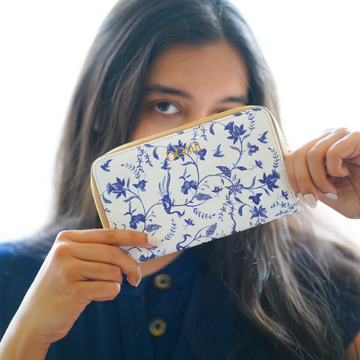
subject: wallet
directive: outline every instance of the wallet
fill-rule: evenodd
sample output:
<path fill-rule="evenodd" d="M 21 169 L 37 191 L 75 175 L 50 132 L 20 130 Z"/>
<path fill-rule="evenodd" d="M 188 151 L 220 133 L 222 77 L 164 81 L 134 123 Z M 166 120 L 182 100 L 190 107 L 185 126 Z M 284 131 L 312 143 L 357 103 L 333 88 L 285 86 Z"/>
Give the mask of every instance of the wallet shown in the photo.
<path fill-rule="evenodd" d="M 161 239 L 161 244 L 151 249 L 130 246 L 120 248 L 137 261 L 141 262 L 217 239 L 245 230 L 299 211 L 299 204 L 288 180 L 284 163 L 284 158 L 288 152 L 280 127 L 268 109 L 257 106 L 246 106 L 236 108 L 163 132 L 119 146 L 94 161 L 91 170 L 91 189 L 98 213 L 104 228 L 128 229 L 148 233 Z"/>

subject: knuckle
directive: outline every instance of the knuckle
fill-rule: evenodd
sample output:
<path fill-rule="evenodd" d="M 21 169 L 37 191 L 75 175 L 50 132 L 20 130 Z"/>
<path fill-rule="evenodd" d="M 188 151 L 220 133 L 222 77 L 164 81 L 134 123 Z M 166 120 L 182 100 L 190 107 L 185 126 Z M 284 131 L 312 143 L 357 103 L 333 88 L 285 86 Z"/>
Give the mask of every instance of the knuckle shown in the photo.
<path fill-rule="evenodd" d="M 68 256 L 70 256 L 69 255 L 71 251 L 71 245 L 66 241 L 60 241 L 60 240 L 55 243 L 54 242 L 53 253 L 54 258 L 58 259 L 62 259 Z"/>
<path fill-rule="evenodd" d="M 136 244 L 137 240 L 136 235 L 136 233 L 132 231 L 128 233 L 131 244 Z"/>
<path fill-rule="evenodd" d="M 105 229 L 107 230 L 103 230 L 105 231 L 105 235 L 109 242 L 113 244 L 116 244 L 117 237 L 117 233 L 115 229 Z"/>
<path fill-rule="evenodd" d="M 314 147 L 310 149 L 307 153 L 307 159 L 308 161 L 312 162 L 318 158 L 320 153 L 316 147 Z"/>
<path fill-rule="evenodd" d="M 122 278 L 122 273 L 120 267 L 116 266 L 112 266 L 110 272 L 110 278 L 113 279 L 117 280 L 121 278 Z"/>
<path fill-rule="evenodd" d="M 56 240 L 61 240 L 68 239 L 68 236 L 70 232 L 69 230 L 64 230 L 60 232 L 59 232 L 56 238 Z"/>
<path fill-rule="evenodd" d="M 333 147 L 331 147 L 331 148 L 327 150 L 326 156 L 332 158 L 330 157 L 334 157 L 337 153 L 337 149 Z"/>
<path fill-rule="evenodd" d="M 350 131 L 347 127 L 341 127 L 339 128 L 338 128 L 334 131 L 336 134 L 345 135 L 351 132 Z"/>
<path fill-rule="evenodd" d="M 64 264 L 58 269 L 58 275 L 63 279 L 64 279 L 69 282 L 69 280 L 71 280 L 77 272 L 76 265 L 70 262 L 68 262 Z"/>
<path fill-rule="evenodd" d="M 118 247 L 114 246 L 110 246 L 108 250 L 109 250 L 109 254 L 110 260 L 114 261 L 118 260 L 120 252 L 120 249 Z"/>

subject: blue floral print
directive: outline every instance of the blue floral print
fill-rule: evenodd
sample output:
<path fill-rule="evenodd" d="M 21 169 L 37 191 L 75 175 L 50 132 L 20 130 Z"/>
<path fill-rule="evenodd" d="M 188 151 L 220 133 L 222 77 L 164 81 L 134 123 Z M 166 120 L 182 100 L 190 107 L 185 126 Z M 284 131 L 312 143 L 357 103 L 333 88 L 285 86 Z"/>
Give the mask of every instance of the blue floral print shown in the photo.
<path fill-rule="evenodd" d="M 200 160 L 205 160 L 205 156 L 207 152 L 207 151 L 205 148 L 197 152 L 197 154 L 200 158 Z"/>
<path fill-rule="evenodd" d="M 99 159 L 98 167 L 102 177 L 106 177 L 106 187 L 99 193 L 110 223 L 121 228 L 145 232 L 162 238 L 162 244 L 156 248 L 150 249 L 124 247 L 124 251 L 140 262 L 193 246 L 240 231 L 245 228 L 256 226 L 273 219 L 297 212 L 299 208 L 296 198 L 287 179 L 280 149 L 271 141 L 275 136 L 268 113 L 262 108 L 253 108 L 141 145 L 129 149 L 124 152 L 114 153 Z"/>
<path fill-rule="evenodd" d="M 271 174 L 267 175 L 266 175 L 264 171 L 263 175 L 263 179 L 258 181 L 261 183 L 266 184 L 269 190 L 272 191 L 277 188 L 279 188 L 280 187 L 276 185 L 276 183 L 280 178 L 280 174 L 274 170 L 273 170 Z"/>
<path fill-rule="evenodd" d="M 191 188 L 195 190 L 197 189 L 197 186 L 196 181 L 192 180 L 194 181 L 185 181 L 181 188 L 181 192 L 184 194 L 188 194 L 188 190 Z"/>
<path fill-rule="evenodd" d="M 117 194 L 116 197 L 117 200 L 122 194 L 125 198 L 126 196 L 126 194 L 124 188 L 125 184 L 125 180 L 120 180 L 117 176 L 116 178 L 116 182 L 112 184 L 108 183 L 107 186 L 107 192 L 109 196 L 112 193 Z"/>
<path fill-rule="evenodd" d="M 267 216 L 265 215 L 267 212 L 267 210 L 260 205 L 260 206 L 258 209 L 255 205 L 252 210 L 249 211 L 254 215 L 251 216 L 251 220 L 252 219 L 256 217 L 260 217 L 267 218 Z"/>
<path fill-rule="evenodd" d="M 108 172 L 110 172 L 109 165 L 112 160 L 113 159 L 111 159 L 107 161 L 102 165 L 100 165 L 100 168 L 105 171 Z"/>
<path fill-rule="evenodd" d="M 148 181 L 142 180 L 137 184 L 133 184 L 134 187 L 141 190 L 141 191 L 145 191 L 145 186 L 147 182 Z"/>
<path fill-rule="evenodd" d="M 256 153 L 259 149 L 259 147 L 255 145 L 252 145 L 248 142 L 247 146 L 248 148 L 249 155 L 252 156 L 252 154 Z"/>
<path fill-rule="evenodd" d="M 251 196 L 249 197 L 250 201 L 251 199 L 255 205 L 258 205 L 260 202 L 260 197 L 264 194 L 260 193 L 255 194 L 257 195 Z"/>
<path fill-rule="evenodd" d="M 215 157 L 223 157 L 224 155 L 220 149 L 221 145 L 222 144 L 218 145 L 213 155 Z"/>
<path fill-rule="evenodd" d="M 226 188 L 230 189 L 229 190 L 229 195 L 233 195 L 236 196 L 240 194 L 242 194 L 242 190 L 244 189 L 244 186 L 240 183 L 241 179 L 238 179 L 236 183 Z"/>
<path fill-rule="evenodd" d="M 265 133 L 259 135 L 258 141 L 264 144 L 265 144 L 269 143 L 266 141 L 266 139 L 267 141 L 266 136 L 268 132 L 267 130 L 266 132 L 263 132 Z"/>

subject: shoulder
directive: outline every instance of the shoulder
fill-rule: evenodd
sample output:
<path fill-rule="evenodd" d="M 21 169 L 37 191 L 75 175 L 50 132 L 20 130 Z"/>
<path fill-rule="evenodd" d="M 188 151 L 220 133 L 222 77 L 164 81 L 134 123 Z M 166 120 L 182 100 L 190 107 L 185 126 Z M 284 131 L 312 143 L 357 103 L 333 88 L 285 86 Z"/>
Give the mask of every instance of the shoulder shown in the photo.
<path fill-rule="evenodd" d="M 36 276 L 42 264 L 43 260 L 41 257 L 36 257 L 25 250 L 23 246 L 24 242 L 18 241 L 19 242 L 1 243 L 0 246 L 0 339 L 19 306 L 28 289 Z"/>
<path fill-rule="evenodd" d="M 25 240 L 23 241 L 17 241 L 6 243 L 0 243 L 0 279 L 3 280 L 7 278 L 16 276 L 21 275 L 26 277 L 31 276 L 34 271 L 38 271 L 45 257 L 38 256 L 33 252 L 31 252 L 27 249 L 31 240 Z"/>

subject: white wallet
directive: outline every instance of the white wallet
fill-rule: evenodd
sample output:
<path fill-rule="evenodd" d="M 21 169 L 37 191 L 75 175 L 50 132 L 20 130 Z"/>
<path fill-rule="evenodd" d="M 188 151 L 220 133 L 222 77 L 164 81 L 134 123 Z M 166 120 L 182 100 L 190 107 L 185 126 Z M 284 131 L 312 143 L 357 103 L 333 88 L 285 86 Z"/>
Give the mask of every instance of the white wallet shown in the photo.
<path fill-rule="evenodd" d="M 161 239 L 161 245 L 151 249 L 132 247 L 121 247 L 123 251 L 139 262 L 144 261 L 227 236 L 299 211 L 298 201 L 289 183 L 284 164 L 287 148 L 280 129 L 272 115 L 265 107 L 245 106 L 226 111 L 171 130 L 128 143 L 112 150 L 95 161 L 92 166 L 91 175 L 91 187 L 94 199 L 103 227 L 135 230 L 153 235 Z"/>

